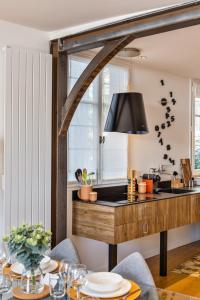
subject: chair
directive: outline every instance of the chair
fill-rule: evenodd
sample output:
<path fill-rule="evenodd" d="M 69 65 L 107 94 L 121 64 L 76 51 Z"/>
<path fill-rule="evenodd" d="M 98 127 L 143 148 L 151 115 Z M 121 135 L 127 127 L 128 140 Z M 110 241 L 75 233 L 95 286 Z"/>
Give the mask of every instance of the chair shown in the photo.
<path fill-rule="evenodd" d="M 66 239 L 61 242 L 55 247 L 52 250 L 49 255 L 52 259 L 60 261 L 64 259 L 65 259 L 71 263 L 80 263 L 80 259 L 77 251 L 75 247 L 70 239 Z"/>
<path fill-rule="evenodd" d="M 121 261 L 112 271 L 121 275 L 125 278 L 129 279 L 138 283 L 143 283 L 143 284 L 155 287 L 155 283 L 152 276 L 147 264 L 146 263 L 143 257 L 140 253 L 136 252 L 135 252 L 130 255 Z"/>

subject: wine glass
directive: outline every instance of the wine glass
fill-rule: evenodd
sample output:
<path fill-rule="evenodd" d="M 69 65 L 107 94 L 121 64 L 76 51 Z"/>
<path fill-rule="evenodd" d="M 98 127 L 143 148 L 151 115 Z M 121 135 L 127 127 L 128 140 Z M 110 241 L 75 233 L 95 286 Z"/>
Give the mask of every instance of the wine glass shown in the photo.
<path fill-rule="evenodd" d="M 7 256 L 5 251 L 3 247 L 0 247 L 0 269 L 2 273 L 3 271 L 3 270 L 7 263 Z"/>
<path fill-rule="evenodd" d="M 85 265 L 81 264 L 74 264 L 70 265 L 68 273 L 70 285 L 74 288 L 76 289 L 77 295 L 77 300 L 80 300 L 80 291 L 81 287 L 85 285 L 86 283 L 87 268 Z"/>
<path fill-rule="evenodd" d="M 12 282 L 11 278 L 9 274 L 4 274 L 0 275 L 0 295 L 6 293 L 7 293 L 11 290 L 12 286 Z"/>
<path fill-rule="evenodd" d="M 62 260 L 61 260 L 59 268 L 59 272 L 61 275 L 64 281 L 66 286 L 67 286 L 67 294 L 69 297 L 70 299 L 70 294 L 71 282 L 69 280 L 69 271 L 71 263 L 68 260 L 64 259 Z"/>

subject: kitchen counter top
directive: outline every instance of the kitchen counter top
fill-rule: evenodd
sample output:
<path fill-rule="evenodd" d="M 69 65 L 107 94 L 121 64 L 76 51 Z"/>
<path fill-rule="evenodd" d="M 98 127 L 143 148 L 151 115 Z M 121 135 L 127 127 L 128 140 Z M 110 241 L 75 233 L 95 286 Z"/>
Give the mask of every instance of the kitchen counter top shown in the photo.
<path fill-rule="evenodd" d="M 105 196 L 105 201 L 104 199 L 98 200 L 94 202 L 90 201 L 84 201 L 79 199 L 75 199 L 74 201 L 87 203 L 93 205 L 99 205 L 113 207 L 117 207 L 131 205 L 136 205 L 140 203 L 146 203 L 160 200 L 169 199 L 173 198 L 184 197 L 195 194 L 200 194 L 200 186 L 190 188 L 186 187 L 187 188 L 180 188 L 182 189 L 191 190 L 191 192 L 177 194 L 164 192 L 160 192 L 159 194 L 140 194 L 136 193 L 136 194 L 131 196 L 130 194 L 128 197 L 127 193 L 121 193 L 117 195 L 115 199 L 110 199 L 110 197 L 109 196 Z"/>
<path fill-rule="evenodd" d="M 121 243 L 154 234 L 160 233 L 160 275 L 165 276 L 167 273 L 167 234 L 168 230 L 195 223 L 200 222 L 200 186 L 192 188 L 185 188 L 185 190 L 190 190 L 191 192 L 176 194 L 172 193 L 160 192 L 160 194 L 141 194 L 128 200 L 127 197 L 127 186 L 119 186 L 96 189 L 99 200 L 95 202 L 77 200 L 77 191 L 74 191 L 73 198 L 73 215 L 72 230 L 73 234 L 107 243 L 109 246 L 109 271 L 117 264 L 117 245 Z"/>

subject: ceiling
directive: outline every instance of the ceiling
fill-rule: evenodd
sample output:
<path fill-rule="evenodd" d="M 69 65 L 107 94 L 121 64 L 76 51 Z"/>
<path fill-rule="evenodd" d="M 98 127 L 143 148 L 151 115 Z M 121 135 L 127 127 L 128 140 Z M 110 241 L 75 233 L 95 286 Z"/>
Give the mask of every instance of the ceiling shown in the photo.
<path fill-rule="evenodd" d="M 126 0 L 122 1 L 112 0 L 0 0 L 0 19 L 10 22 L 46 31 L 52 31 L 87 23 L 94 22 L 103 19 L 110 18 L 122 15 L 135 13 L 143 10 L 147 10 L 190 1 L 184 0 Z"/>
<path fill-rule="evenodd" d="M 176 74 L 187 77 L 196 78 L 200 78 L 200 25 L 190 27 L 169 32 L 155 35 L 135 40 L 128 46 L 132 46 L 142 50 L 142 54 L 148 58 L 139 62 L 140 63 L 153 68 L 164 70 L 168 72 Z M 138 62 L 138 59 L 133 59 Z"/>
<path fill-rule="evenodd" d="M 121 1 L 113 0 L 0 0 L 0 19 L 11 22 L 42 30 L 47 31 L 51 38 L 65 35 L 61 29 L 67 28 L 66 34 L 70 34 L 70 27 L 73 33 L 74 29 L 79 31 L 85 28 L 89 28 L 97 22 L 105 23 L 106 19 L 113 18 L 124 15 L 136 13 L 143 10 L 147 10 L 190 1 L 184 0 L 129 0 Z M 170 72 L 187 77 L 200 78 L 200 25 L 187 28 L 138 39 L 132 42 L 131 46 L 136 47 L 142 50 L 142 55 L 147 56 L 146 60 L 138 62 L 150 67 Z M 80 24 L 85 24 L 85 26 L 80 26 Z"/>

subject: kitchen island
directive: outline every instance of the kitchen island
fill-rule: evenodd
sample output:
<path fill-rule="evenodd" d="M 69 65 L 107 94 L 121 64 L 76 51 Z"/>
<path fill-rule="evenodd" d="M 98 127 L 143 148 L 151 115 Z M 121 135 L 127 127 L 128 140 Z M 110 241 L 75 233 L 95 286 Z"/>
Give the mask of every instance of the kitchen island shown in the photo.
<path fill-rule="evenodd" d="M 192 188 L 190 192 L 177 194 L 168 193 L 137 195 L 127 198 L 127 194 L 125 193 L 126 187 L 113 187 L 107 194 L 104 189 L 102 194 L 101 189 L 99 195 L 100 200 L 93 202 L 78 201 L 75 192 L 73 196 L 73 221 L 72 230 L 73 234 L 84 237 L 104 242 L 109 245 L 109 271 L 117 264 L 117 245 L 120 243 L 143 237 L 151 234 L 160 233 L 160 276 L 167 276 L 167 231 L 181 226 L 200 222 L 200 187 Z"/>

